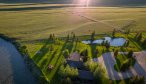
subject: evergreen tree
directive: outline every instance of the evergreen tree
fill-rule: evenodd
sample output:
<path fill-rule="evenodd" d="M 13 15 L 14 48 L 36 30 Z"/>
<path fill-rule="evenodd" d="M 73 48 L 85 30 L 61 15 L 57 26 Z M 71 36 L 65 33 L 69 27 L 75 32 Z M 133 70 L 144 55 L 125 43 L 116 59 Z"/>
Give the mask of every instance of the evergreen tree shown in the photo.
<path fill-rule="evenodd" d="M 116 50 L 114 53 L 115 59 L 118 55 L 118 52 L 120 51 Z"/>
<path fill-rule="evenodd" d="M 95 32 L 96 31 L 92 32 L 91 37 L 91 44 L 92 44 L 95 38 Z"/>
<path fill-rule="evenodd" d="M 129 28 L 126 32 L 127 36 L 128 35 L 130 34 L 130 30 Z"/>
<path fill-rule="evenodd" d="M 128 53 L 128 58 L 131 58 L 133 55 L 133 51 L 131 49 Z"/>
<path fill-rule="evenodd" d="M 112 33 L 112 37 L 115 37 L 116 29 L 114 29 Z"/>
<path fill-rule="evenodd" d="M 70 57 L 69 56 L 69 52 L 67 48 L 63 53 L 63 56 L 66 58 Z"/>
<path fill-rule="evenodd" d="M 68 33 L 66 40 L 66 42 L 68 42 L 70 38 L 69 34 Z"/>
<path fill-rule="evenodd" d="M 108 51 L 110 47 L 110 43 L 107 41 L 106 40 L 105 46 Z"/>
<path fill-rule="evenodd" d="M 146 46 L 146 39 L 142 42 L 142 46 Z"/>
<path fill-rule="evenodd" d="M 139 33 L 138 38 L 137 36 L 137 41 L 141 41 L 142 39 L 142 33 Z"/>

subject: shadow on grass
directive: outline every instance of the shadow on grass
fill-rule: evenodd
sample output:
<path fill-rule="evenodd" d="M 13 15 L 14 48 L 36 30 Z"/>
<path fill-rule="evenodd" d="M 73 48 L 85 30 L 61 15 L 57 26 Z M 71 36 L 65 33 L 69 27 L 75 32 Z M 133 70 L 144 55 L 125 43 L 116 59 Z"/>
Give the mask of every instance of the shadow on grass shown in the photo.
<path fill-rule="evenodd" d="M 40 50 L 37 51 L 41 53 L 37 53 L 33 56 L 33 60 L 37 63 L 39 62 L 41 58 L 42 58 L 46 55 L 49 50 L 48 45 L 47 47 L 48 43 L 47 41 L 42 47 Z"/>
<path fill-rule="evenodd" d="M 58 71 L 59 67 L 63 61 L 63 59 L 64 58 L 62 54 L 63 52 L 66 49 L 66 43 L 65 42 L 61 49 L 59 51 L 58 49 L 56 51 L 54 51 L 54 53 L 51 55 L 51 58 L 48 63 L 46 63 L 46 65 L 44 66 L 44 71 L 46 73 L 46 75 L 49 78 L 50 81 L 52 81 L 52 79 L 54 79 L 55 78 L 56 79 L 57 78 L 58 79 L 58 76 L 56 76 L 58 74 L 56 73 Z M 52 64 L 54 67 L 52 70 L 48 70 L 47 67 L 49 64 Z M 54 56 L 56 56 L 54 57 Z M 59 53 L 58 52 L 59 52 Z M 58 53 L 58 54 L 57 53 Z"/>
<path fill-rule="evenodd" d="M 43 61 L 41 65 L 40 66 L 44 72 L 45 71 L 46 71 L 48 67 L 48 66 L 53 59 L 56 54 L 58 50 L 59 49 L 55 50 L 52 54 L 53 55 L 49 55 L 49 57 L 48 57 L 44 60 Z"/>
<path fill-rule="evenodd" d="M 142 50 L 142 48 L 138 42 L 134 42 L 136 41 L 132 38 L 128 37 L 129 40 L 140 50 Z"/>

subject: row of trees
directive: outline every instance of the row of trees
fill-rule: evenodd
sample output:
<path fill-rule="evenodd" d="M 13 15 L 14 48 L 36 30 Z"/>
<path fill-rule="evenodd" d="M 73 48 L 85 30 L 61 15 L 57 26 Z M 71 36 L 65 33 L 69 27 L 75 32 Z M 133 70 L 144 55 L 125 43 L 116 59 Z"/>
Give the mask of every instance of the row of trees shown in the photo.
<path fill-rule="evenodd" d="M 94 81 L 95 84 L 98 83 L 102 84 L 102 80 L 109 80 L 107 79 L 106 79 L 105 75 L 105 71 L 98 63 L 91 60 L 89 60 L 85 63 L 85 67 L 90 71 L 93 73 Z M 104 81 L 105 83 L 107 82 L 105 81 Z"/>
<path fill-rule="evenodd" d="M 66 40 L 66 42 L 71 41 L 71 42 L 78 41 L 78 37 L 77 39 L 76 36 L 74 32 L 71 32 L 71 35 L 68 34 Z"/>

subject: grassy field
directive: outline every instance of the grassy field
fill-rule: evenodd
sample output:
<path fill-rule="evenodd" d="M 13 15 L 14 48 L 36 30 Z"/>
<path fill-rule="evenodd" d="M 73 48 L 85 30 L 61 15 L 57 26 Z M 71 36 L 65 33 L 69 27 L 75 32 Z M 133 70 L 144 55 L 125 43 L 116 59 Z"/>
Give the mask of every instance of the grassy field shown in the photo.
<path fill-rule="evenodd" d="M 99 56 L 103 53 L 103 48 L 105 51 L 105 47 L 101 46 L 98 46 L 86 45 L 80 42 L 76 43 L 69 43 L 67 44 L 63 41 L 51 42 L 47 40 L 46 39 L 50 37 L 48 36 L 52 33 L 53 33 L 58 37 L 62 37 L 66 36 L 70 33 L 73 32 L 78 36 L 83 39 L 89 39 L 89 35 L 94 31 L 95 31 L 97 35 L 96 38 L 100 38 L 103 36 L 99 35 L 98 34 L 108 33 L 113 31 L 113 29 L 124 29 L 131 28 L 132 31 L 146 31 L 145 25 L 146 19 L 146 9 L 145 7 L 141 8 L 115 7 L 102 7 L 84 8 L 80 8 L 66 7 L 66 5 L 62 5 L 58 4 L 57 5 L 51 4 L 53 5 L 44 4 L 46 5 L 40 4 L 34 4 L 36 5 L 30 4 L 24 5 L 20 4 L 14 5 L 7 5 L 4 4 L 0 5 L 0 33 L 1 33 L 9 37 L 17 38 L 17 41 L 23 45 L 26 45 L 29 55 L 40 68 L 45 75 L 44 76 L 50 81 L 53 79 L 59 80 L 56 75 L 57 69 L 58 71 L 59 66 L 64 58 L 62 55 L 62 53 L 64 49 L 68 49 L 70 53 L 71 53 L 76 50 L 80 50 L 81 51 L 84 49 L 88 49 L 90 58 L 94 58 L 98 56 L 94 54 L 94 49 L 95 51 L 97 47 L 99 51 L 98 57 Z M 124 34 L 121 34 L 117 33 L 116 36 L 119 37 L 123 37 L 128 40 L 130 40 L 129 48 L 125 48 L 121 49 L 120 47 L 112 47 L 110 49 L 111 52 L 113 48 L 118 49 L 122 51 L 126 51 L 132 49 L 135 51 L 137 51 L 141 50 L 141 48 L 132 38 L 134 37 L 135 33 L 131 33 L 128 37 Z M 49 73 L 47 69 L 49 64 L 53 65 L 56 67 L 50 72 Z M 53 52 L 49 50 L 51 46 L 54 46 Z M 146 33 L 144 33 L 142 38 L 146 38 Z M 41 54 L 37 54 L 38 51 L 41 51 Z M 46 40 L 39 40 L 41 39 L 45 39 Z"/>
<path fill-rule="evenodd" d="M 92 31 L 96 30 L 96 33 L 103 33 L 110 32 L 115 28 L 119 29 L 120 28 L 125 28 L 125 25 L 130 24 L 129 28 L 140 31 L 141 30 L 146 30 L 145 26 L 146 12 L 145 14 L 146 9 L 144 8 L 136 8 L 108 7 L 104 7 L 84 8 L 79 8 L 65 7 L 62 5 L 56 4 L 58 5 L 51 5 L 45 4 L 43 7 L 43 4 L 37 4 L 39 5 L 34 4 L 36 5 L 3 5 L 0 9 L 0 33 L 2 33 L 11 37 L 19 38 L 19 39 L 27 41 L 28 40 L 34 40 L 48 38 L 49 33 L 54 33 L 58 36 L 66 36 L 69 32 L 73 32 L 77 35 L 85 35 L 85 34 L 89 35 Z"/>

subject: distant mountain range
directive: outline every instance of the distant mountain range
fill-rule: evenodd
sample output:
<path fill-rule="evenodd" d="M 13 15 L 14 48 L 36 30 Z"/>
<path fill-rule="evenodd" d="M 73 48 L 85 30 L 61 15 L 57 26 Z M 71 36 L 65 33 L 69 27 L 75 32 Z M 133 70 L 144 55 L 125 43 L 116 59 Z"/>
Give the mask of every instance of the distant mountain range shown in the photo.
<path fill-rule="evenodd" d="M 92 5 L 145 5 L 146 4 L 146 0 L 90 0 L 92 3 Z M 0 0 L 0 3 L 70 3 L 78 1 L 79 0 Z"/>

